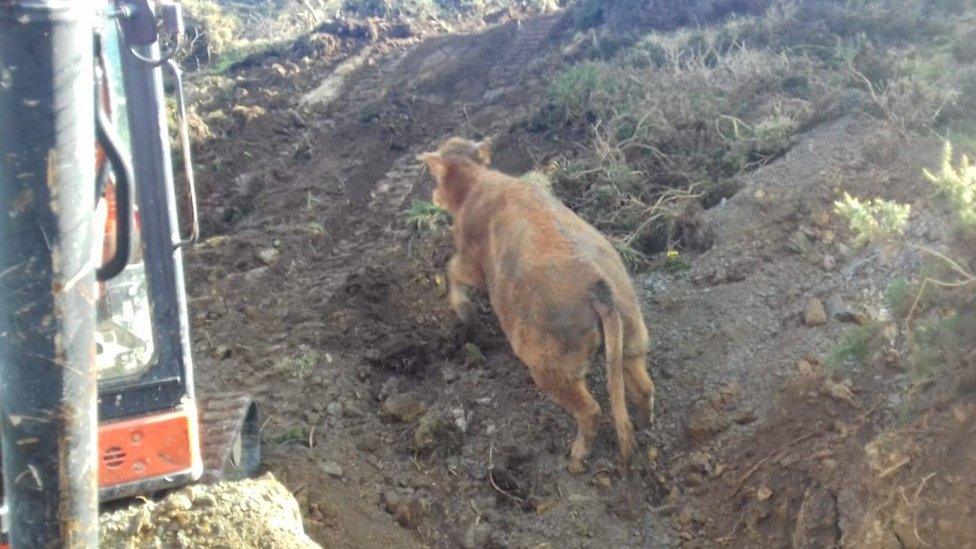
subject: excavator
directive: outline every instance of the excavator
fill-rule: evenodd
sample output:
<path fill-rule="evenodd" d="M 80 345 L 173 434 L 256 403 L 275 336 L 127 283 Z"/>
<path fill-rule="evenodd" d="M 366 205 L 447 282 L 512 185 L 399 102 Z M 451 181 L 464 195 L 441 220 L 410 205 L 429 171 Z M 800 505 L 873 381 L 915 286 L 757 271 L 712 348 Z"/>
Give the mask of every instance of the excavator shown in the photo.
<path fill-rule="evenodd" d="M 0 512 L 0 547 L 97 547 L 98 503 L 156 493 L 192 483 L 250 476 L 260 464 L 259 416 L 254 400 L 245 393 L 196 394 L 181 254 L 199 238 L 198 212 L 181 71 L 176 59 L 184 32 L 181 4 L 167 0 L 0 0 L 0 426 L 3 502 Z M 168 111 L 175 111 L 176 148 L 171 142 Z M 174 177 L 173 160 L 179 161 L 181 178 Z M 181 223 L 179 211 L 190 213 Z"/>

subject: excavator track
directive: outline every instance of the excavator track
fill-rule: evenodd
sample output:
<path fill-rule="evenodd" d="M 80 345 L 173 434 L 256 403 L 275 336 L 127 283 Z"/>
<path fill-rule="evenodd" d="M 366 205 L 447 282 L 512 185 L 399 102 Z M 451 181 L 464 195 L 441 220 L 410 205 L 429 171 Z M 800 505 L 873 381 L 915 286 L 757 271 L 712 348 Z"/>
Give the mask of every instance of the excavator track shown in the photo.
<path fill-rule="evenodd" d="M 234 479 L 246 477 L 254 473 L 260 462 L 260 440 L 257 408 L 250 396 L 244 393 L 222 393 L 198 398 L 201 452 L 204 469 L 200 482 L 211 483 L 226 479 Z"/>

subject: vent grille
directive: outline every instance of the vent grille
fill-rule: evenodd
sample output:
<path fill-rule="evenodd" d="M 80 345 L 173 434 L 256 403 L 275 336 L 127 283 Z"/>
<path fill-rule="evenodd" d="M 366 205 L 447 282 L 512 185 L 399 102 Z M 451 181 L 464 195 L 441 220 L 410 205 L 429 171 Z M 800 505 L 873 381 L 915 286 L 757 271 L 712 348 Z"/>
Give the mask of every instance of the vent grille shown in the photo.
<path fill-rule="evenodd" d="M 102 457 L 103 462 L 108 468 L 113 469 L 119 468 L 125 463 L 126 453 L 122 448 L 116 446 L 106 449 Z"/>

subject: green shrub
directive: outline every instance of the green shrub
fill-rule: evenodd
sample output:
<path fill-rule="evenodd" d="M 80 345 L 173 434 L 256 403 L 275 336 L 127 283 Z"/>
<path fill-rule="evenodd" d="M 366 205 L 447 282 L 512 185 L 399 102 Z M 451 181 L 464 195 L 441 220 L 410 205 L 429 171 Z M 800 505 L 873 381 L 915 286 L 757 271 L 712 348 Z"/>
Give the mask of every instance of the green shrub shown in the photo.
<path fill-rule="evenodd" d="M 605 63 L 587 61 L 570 67 L 556 76 L 550 85 L 548 91 L 549 101 L 562 111 L 566 120 L 581 123 L 588 123 L 605 117 L 615 108 L 626 107 L 627 98 L 623 97 L 628 90 L 626 79 L 622 71 Z"/>
<path fill-rule="evenodd" d="M 903 277 L 899 277 L 888 284 L 884 291 L 884 298 L 886 306 L 892 313 L 895 318 L 903 318 L 907 316 L 913 304 L 915 297 L 916 288 L 913 288 L 907 279 Z"/>
<path fill-rule="evenodd" d="M 848 220 L 849 226 L 855 237 L 855 243 L 861 245 L 871 242 L 888 240 L 903 233 L 910 211 L 910 205 L 896 203 L 878 198 L 863 202 L 845 192 L 842 200 L 834 203 L 836 213 Z"/>
<path fill-rule="evenodd" d="M 952 349 L 957 349 L 961 343 L 959 330 L 960 324 L 960 317 L 954 313 L 948 316 L 937 318 L 913 331 L 912 336 L 912 358 L 915 376 L 920 379 L 925 379 L 930 377 L 947 364 L 947 353 Z"/>
<path fill-rule="evenodd" d="M 836 371 L 846 366 L 860 367 L 865 365 L 871 353 L 873 342 L 878 334 L 878 326 L 869 324 L 848 329 L 842 333 L 838 342 L 826 358 L 826 365 L 831 369 Z"/>
<path fill-rule="evenodd" d="M 951 144 L 947 141 L 944 146 L 941 161 L 941 172 L 936 175 L 925 168 L 924 173 L 926 178 L 936 186 L 940 194 L 948 199 L 956 214 L 959 223 L 968 229 L 976 228 L 976 166 L 972 165 L 966 155 L 962 155 L 959 162 L 958 168 L 953 166 L 953 149 Z"/>

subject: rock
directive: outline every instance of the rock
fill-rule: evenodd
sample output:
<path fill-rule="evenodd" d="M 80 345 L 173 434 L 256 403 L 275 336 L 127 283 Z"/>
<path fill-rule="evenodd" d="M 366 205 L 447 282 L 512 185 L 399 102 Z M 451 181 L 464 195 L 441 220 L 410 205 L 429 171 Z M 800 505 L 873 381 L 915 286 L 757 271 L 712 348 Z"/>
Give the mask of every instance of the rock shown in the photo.
<path fill-rule="evenodd" d="M 612 487 L 612 483 L 610 479 L 607 475 L 601 473 L 596 476 L 593 481 L 595 485 L 599 488 L 603 490 L 608 490 Z"/>
<path fill-rule="evenodd" d="M 266 265 L 270 267 L 276 263 L 280 252 L 277 248 L 271 247 L 267 248 L 264 248 L 258 251 L 257 256 L 260 261 Z"/>
<path fill-rule="evenodd" d="M 478 346 L 473 343 L 467 343 L 464 347 L 464 352 L 465 356 L 464 363 L 468 368 L 482 366 L 486 363 L 486 359 L 483 353 Z"/>
<path fill-rule="evenodd" d="M 827 320 L 827 315 L 823 304 L 818 298 L 811 298 L 805 305 L 803 313 L 803 321 L 806 326 L 811 327 L 820 326 L 825 324 Z"/>
<path fill-rule="evenodd" d="M 869 320 L 867 315 L 857 310 L 846 303 L 840 296 L 835 294 L 828 299 L 826 305 L 826 311 L 829 317 L 844 322 L 852 322 L 861 325 L 866 324 Z"/>
<path fill-rule="evenodd" d="M 855 408 L 859 407 L 854 398 L 850 388 L 845 383 L 836 383 L 828 378 L 823 381 L 822 392 L 835 400 L 846 403 Z"/>
<path fill-rule="evenodd" d="M 361 408 L 354 404 L 350 403 L 342 406 L 342 413 L 343 417 L 350 418 L 356 418 L 364 416 L 364 412 Z"/>
<path fill-rule="evenodd" d="M 763 485 L 758 488 L 756 492 L 756 497 L 757 501 L 762 502 L 766 501 L 772 496 L 773 492 L 768 486 Z"/>
<path fill-rule="evenodd" d="M 787 245 L 788 249 L 793 252 L 799 254 L 805 254 L 810 251 L 813 245 L 806 233 L 798 229 L 791 237 Z"/>
<path fill-rule="evenodd" d="M 757 417 L 753 410 L 747 409 L 745 410 L 741 410 L 732 415 L 732 420 L 733 422 L 740 425 L 747 425 L 752 423 L 756 421 Z"/>
<path fill-rule="evenodd" d="M 378 395 L 378 400 L 382 401 L 386 400 L 399 391 L 400 380 L 396 377 L 388 377 L 383 383 L 380 388 Z"/>
<path fill-rule="evenodd" d="M 171 511 L 186 511 L 192 508 L 193 504 L 190 498 L 186 493 L 178 492 L 168 499 L 168 506 Z"/>
<path fill-rule="evenodd" d="M 452 421 L 437 412 L 429 412 L 421 418 L 414 432 L 414 442 L 413 447 L 415 451 L 422 452 L 440 450 L 449 455 L 454 455 L 460 450 L 463 444 L 463 432 L 456 421 Z"/>
<path fill-rule="evenodd" d="M 838 546 L 839 537 L 837 499 L 826 490 L 820 487 L 814 486 L 806 490 L 796 516 L 795 525 L 792 534 L 792 547 L 799 549 L 818 549 L 822 547 L 833 547 Z"/>
<path fill-rule="evenodd" d="M 466 433 L 468 426 L 470 420 L 471 414 L 465 414 L 463 408 L 456 408 L 451 410 L 451 413 L 454 418 L 454 423 L 462 433 Z"/>
<path fill-rule="evenodd" d="M 389 492 L 385 495 L 386 503 L 386 509 L 394 518 L 401 527 L 411 530 L 416 529 L 423 515 L 423 508 L 418 498 L 414 497 L 402 497 Z"/>
<path fill-rule="evenodd" d="M 815 372 L 812 364 L 808 360 L 804 359 L 800 359 L 797 363 L 797 369 L 800 374 L 804 377 L 810 378 L 815 376 Z"/>
<path fill-rule="evenodd" d="M 383 419 L 391 421 L 411 423 L 421 417 L 426 412 L 426 406 L 421 402 L 417 396 L 412 393 L 400 393 L 393 395 L 386 399 L 381 408 L 380 414 Z"/>
<path fill-rule="evenodd" d="M 696 408 L 689 417 L 686 427 L 690 436 L 699 440 L 704 439 L 719 433 L 727 429 L 730 423 L 723 413 L 715 409 L 711 404 L 706 401 L 700 401 Z"/>
<path fill-rule="evenodd" d="M 344 408 L 341 403 L 337 401 L 332 401 L 327 407 L 327 411 L 328 415 L 334 418 L 338 418 L 342 416 Z"/>
<path fill-rule="evenodd" d="M 658 448 L 654 447 L 650 447 L 647 451 L 647 455 L 648 461 L 653 462 L 657 460 L 660 454 Z"/>
<path fill-rule="evenodd" d="M 492 528 L 486 521 L 479 521 L 472 524 L 466 531 L 462 544 L 465 549 L 479 549 L 488 546 L 492 539 Z"/>
<path fill-rule="evenodd" d="M 441 375 L 442 379 L 445 383 L 450 383 L 454 381 L 458 378 L 458 374 L 454 368 L 449 366 L 445 366 L 441 371 Z"/>
<path fill-rule="evenodd" d="M 217 503 L 215 498 L 211 495 L 205 493 L 198 496 L 193 499 L 193 506 L 198 508 L 202 508 L 213 507 Z"/>
<path fill-rule="evenodd" d="M 344 474 L 343 468 L 337 463 L 331 461 L 327 461 L 322 463 L 321 467 L 324 472 L 328 475 L 334 478 L 342 478 Z"/>
<path fill-rule="evenodd" d="M 828 254 L 823 257 L 822 266 L 824 270 L 829 271 L 833 271 L 836 267 L 836 258 L 832 255 Z"/>
<path fill-rule="evenodd" d="M 252 283 L 260 279 L 260 277 L 268 271 L 269 267 L 267 266 L 260 266 L 255 268 L 251 269 L 244 273 L 244 278 L 246 282 Z"/>

